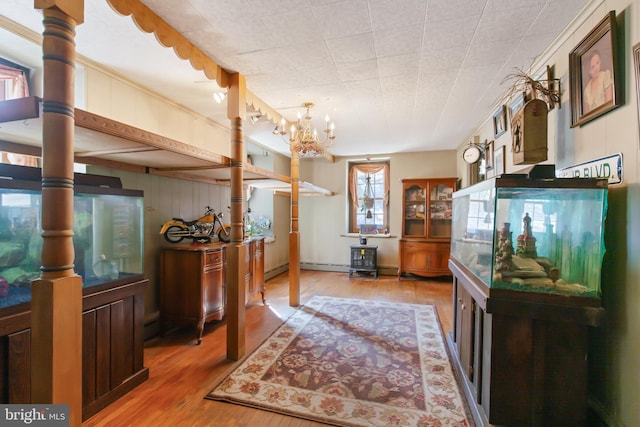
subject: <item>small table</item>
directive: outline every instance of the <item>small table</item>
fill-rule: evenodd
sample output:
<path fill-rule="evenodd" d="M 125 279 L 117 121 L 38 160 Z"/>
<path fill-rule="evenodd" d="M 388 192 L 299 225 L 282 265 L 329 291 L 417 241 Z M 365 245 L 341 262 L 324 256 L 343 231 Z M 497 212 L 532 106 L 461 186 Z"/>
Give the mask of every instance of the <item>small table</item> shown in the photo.
<path fill-rule="evenodd" d="M 350 257 L 351 261 L 349 273 L 349 277 L 352 277 L 353 272 L 367 272 L 372 273 L 376 279 L 378 275 L 377 270 L 377 246 L 365 245 L 351 245 L 351 255 Z"/>

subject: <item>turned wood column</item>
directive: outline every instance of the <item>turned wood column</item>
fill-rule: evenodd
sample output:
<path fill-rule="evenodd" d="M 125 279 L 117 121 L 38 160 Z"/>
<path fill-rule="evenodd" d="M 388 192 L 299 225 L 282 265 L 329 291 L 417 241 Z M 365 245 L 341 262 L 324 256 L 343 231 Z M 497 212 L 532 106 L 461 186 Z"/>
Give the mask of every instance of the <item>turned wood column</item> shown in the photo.
<path fill-rule="evenodd" d="M 227 247 L 227 303 L 226 307 L 227 325 L 227 359 L 238 360 L 242 358 L 246 352 L 245 343 L 245 279 L 246 271 L 244 259 L 246 249 L 243 244 L 244 236 L 242 224 L 243 210 L 243 163 L 244 149 L 242 123 L 245 113 L 246 83 L 243 76 L 236 73 L 229 76 L 228 103 L 228 117 L 231 123 L 231 239 Z"/>
<path fill-rule="evenodd" d="M 292 148 L 291 153 L 291 223 L 289 239 L 289 302 L 290 306 L 295 307 L 299 306 L 300 302 L 300 241 L 298 225 L 299 175 L 299 154 Z"/>
<path fill-rule="evenodd" d="M 74 187 L 73 163 L 74 157 L 74 89 L 75 67 L 75 26 L 83 22 L 84 0 L 35 0 L 34 7 L 43 10 L 43 63 L 44 73 L 42 155 L 42 212 L 43 244 L 41 256 L 41 277 L 32 283 L 31 322 L 32 355 L 31 366 L 31 391 L 32 403 L 43 404 L 70 404 L 70 426 L 80 426 L 82 422 L 82 278 L 74 273 L 73 227 Z"/>

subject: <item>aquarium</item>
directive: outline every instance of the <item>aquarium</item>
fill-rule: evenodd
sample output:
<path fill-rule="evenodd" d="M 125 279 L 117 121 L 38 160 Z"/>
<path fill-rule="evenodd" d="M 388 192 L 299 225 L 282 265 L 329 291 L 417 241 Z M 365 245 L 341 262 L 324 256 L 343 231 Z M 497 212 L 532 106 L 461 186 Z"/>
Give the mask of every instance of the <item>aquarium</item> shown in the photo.
<path fill-rule="evenodd" d="M 607 182 L 602 179 L 576 178 L 532 179 L 524 175 L 504 175 L 455 192 L 453 196 L 453 223 L 451 249 L 451 257 L 464 266 L 489 288 L 534 292 L 599 297 L 601 289 L 601 269 L 604 252 L 604 224 L 607 208 Z"/>
<path fill-rule="evenodd" d="M 75 272 L 82 277 L 84 288 L 92 287 L 143 274 L 143 195 L 142 191 L 126 190 L 118 187 L 120 179 L 108 178 L 90 186 L 93 176 L 77 176 L 74 200 L 74 231 L 73 243 L 75 255 L 74 266 Z M 36 168 L 38 180 L 32 179 L 37 175 L 28 168 L 3 165 L 0 169 L 0 309 L 31 301 L 31 282 L 40 276 L 40 258 L 42 247 L 40 171 Z"/>

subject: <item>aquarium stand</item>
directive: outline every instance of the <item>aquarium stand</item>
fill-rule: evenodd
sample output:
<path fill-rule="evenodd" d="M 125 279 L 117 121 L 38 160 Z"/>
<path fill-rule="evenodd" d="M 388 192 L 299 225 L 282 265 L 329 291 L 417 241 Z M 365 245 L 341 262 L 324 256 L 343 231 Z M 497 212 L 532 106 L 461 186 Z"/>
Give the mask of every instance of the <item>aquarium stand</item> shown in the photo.
<path fill-rule="evenodd" d="M 453 364 L 461 379 L 464 391 L 477 425 L 541 426 L 560 425 L 585 425 L 587 412 L 587 350 L 589 326 L 599 326 L 605 313 L 599 299 L 527 292 L 490 289 L 469 270 L 453 258 L 448 264 L 453 274 L 453 324 L 447 342 L 453 357 Z"/>

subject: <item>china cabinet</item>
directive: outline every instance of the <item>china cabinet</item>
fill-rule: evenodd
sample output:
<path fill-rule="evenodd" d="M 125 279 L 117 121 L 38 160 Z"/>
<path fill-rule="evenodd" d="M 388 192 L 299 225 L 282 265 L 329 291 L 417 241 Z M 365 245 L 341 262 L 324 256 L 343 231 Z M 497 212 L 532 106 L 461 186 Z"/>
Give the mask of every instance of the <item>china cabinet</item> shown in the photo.
<path fill-rule="evenodd" d="M 399 245 L 400 254 L 398 275 L 402 276 L 404 272 L 427 277 L 451 275 L 447 263 L 449 258 L 452 217 L 452 195 L 457 187 L 458 178 L 437 178 L 433 179 L 408 179 L 402 180 L 402 235 Z"/>

